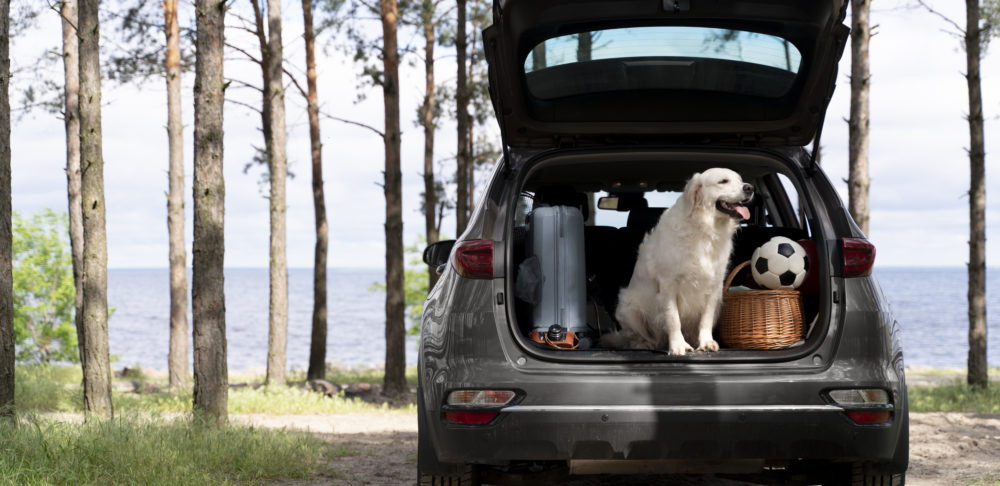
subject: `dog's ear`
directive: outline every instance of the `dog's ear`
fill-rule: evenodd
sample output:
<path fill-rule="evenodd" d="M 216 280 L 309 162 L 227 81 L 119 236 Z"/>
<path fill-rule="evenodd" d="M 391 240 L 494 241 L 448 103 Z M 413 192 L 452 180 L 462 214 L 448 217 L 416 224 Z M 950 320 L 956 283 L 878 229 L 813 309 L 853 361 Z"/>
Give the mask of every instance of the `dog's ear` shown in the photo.
<path fill-rule="evenodd" d="M 703 187 L 701 173 L 695 173 L 688 181 L 684 190 L 684 196 L 688 198 L 688 204 L 692 209 L 699 206 Z"/>

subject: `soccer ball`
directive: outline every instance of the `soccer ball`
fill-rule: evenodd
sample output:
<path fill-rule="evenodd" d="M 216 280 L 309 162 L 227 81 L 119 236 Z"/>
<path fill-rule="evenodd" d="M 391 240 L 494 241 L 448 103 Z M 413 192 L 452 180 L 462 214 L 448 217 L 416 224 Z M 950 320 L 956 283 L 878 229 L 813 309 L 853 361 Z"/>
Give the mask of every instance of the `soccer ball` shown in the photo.
<path fill-rule="evenodd" d="M 773 290 L 789 290 L 798 288 L 804 281 L 808 272 L 809 263 L 805 248 L 787 237 L 775 236 L 754 251 L 751 258 L 752 275 L 755 282 L 765 288 Z"/>

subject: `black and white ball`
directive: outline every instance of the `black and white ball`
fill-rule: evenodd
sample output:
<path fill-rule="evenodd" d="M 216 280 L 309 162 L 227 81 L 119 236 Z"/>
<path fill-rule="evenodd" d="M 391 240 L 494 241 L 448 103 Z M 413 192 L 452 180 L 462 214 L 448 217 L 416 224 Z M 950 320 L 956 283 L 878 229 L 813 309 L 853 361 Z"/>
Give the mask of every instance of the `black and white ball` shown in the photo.
<path fill-rule="evenodd" d="M 807 275 L 809 266 L 808 258 L 804 248 L 793 240 L 785 237 L 775 236 L 754 251 L 751 258 L 752 275 L 754 280 L 762 287 L 773 290 L 790 290 L 798 288 L 804 281 Z"/>

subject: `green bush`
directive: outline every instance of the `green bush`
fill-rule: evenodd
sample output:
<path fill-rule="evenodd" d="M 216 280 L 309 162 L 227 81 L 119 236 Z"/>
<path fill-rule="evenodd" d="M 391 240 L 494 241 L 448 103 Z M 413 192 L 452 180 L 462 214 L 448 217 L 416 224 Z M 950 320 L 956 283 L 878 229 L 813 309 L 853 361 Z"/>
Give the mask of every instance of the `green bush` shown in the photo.
<path fill-rule="evenodd" d="M 66 215 L 48 209 L 27 219 L 15 213 L 12 218 L 12 227 L 14 330 L 18 361 L 29 361 L 45 363 L 53 361 L 78 361 L 77 337 L 74 323 L 75 305 L 75 289 L 72 272 L 72 262 L 67 239 L 68 220 Z"/>

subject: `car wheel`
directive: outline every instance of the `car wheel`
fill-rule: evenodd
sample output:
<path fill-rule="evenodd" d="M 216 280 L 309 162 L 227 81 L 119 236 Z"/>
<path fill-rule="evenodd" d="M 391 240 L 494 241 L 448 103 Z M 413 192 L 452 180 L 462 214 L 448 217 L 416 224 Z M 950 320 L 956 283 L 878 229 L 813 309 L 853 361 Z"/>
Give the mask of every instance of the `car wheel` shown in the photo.
<path fill-rule="evenodd" d="M 905 486 L 905 473 L 889 474 L 884 474 L 876 470 L 869 463 L 855 463 L 846 465 L 835 474 L 823 482 L 824 486 Z"/>
<path fill-rule="evenodd" d="M 461 469 L 458 475 L 450 475 L 446 476 L 426 474 L 418 471 L 418 484 L 421 486 L 478 486 L 481 484 L 476 470 L 472 465 L 464 465 Z"/>

